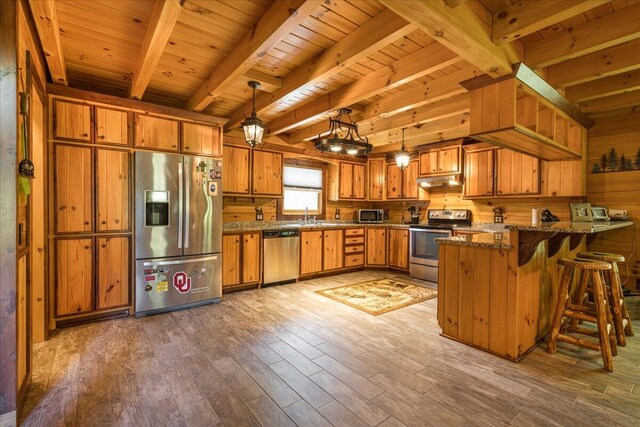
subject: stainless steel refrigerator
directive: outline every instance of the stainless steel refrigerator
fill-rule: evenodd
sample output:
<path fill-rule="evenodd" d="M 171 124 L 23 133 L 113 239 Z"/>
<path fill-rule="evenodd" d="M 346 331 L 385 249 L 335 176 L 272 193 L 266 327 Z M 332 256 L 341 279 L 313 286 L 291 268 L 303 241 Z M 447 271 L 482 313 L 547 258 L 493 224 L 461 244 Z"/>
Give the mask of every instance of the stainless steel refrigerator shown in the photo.
<path fill-rule="evenodd" d="M 136 317 L 220 301 L 222 285 L 221 258 L 222 234 L 222 184 L 221 180 L 222 162 L 203 157 L 145 152 L 136 152 L 135 157 L 135 171 L 136 223 L 135 237 L 136 249 L 135 297 Z"/>

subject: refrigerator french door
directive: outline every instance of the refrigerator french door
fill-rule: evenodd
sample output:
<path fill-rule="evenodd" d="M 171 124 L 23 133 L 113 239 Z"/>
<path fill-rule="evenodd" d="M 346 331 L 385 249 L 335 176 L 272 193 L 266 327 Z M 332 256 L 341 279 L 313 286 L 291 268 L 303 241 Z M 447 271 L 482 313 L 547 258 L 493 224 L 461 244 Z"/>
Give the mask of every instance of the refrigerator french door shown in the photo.
<path fill-rule="evenodd" d="M 136 183 L 135 187 L 136 201 L 136 317 L 219 301 L 221 294 L 222 276 L 221 272 L 222 220 L 222 190 L 221 179 L 222 165 L 220 161 L 202 157 L 146 152 L 136 152 L 135 157 Z"/>

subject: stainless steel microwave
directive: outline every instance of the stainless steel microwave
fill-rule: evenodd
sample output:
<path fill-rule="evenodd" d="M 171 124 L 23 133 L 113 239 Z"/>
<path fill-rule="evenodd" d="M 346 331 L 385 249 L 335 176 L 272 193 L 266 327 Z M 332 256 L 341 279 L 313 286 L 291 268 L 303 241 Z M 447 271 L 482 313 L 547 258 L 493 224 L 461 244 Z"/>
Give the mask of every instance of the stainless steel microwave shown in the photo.
<path fill-rule="evenodd" d="M 384 215 L 384 211 L 381 209 L 358 209 L 358 223 L 383 223 Z"/>

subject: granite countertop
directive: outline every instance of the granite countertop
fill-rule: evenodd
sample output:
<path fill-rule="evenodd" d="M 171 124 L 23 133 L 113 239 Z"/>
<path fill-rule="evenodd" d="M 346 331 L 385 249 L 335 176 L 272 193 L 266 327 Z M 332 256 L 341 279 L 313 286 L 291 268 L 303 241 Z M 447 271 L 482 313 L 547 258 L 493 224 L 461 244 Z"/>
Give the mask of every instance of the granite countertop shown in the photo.
<path fill-rule="evenodd" d="M 510 243 L 510 233 L 495 232 L 490 233 L 483 233 L 468 235 L 464 235 L 433 239 L 440 244 L 448 244 L 466 246 L 480 247 L 498 249 L 510 249 L 513 247 Z"/>
<path fill-rule="evenodd" d="M 625 227 L 635 224 L 631 221 L 614 221 L 610 222 L 606 221 L 582 222 L 561 221 L 561 222 L 544 223 L 534 224 L 530 223 L 516 224 L 505 224 L 505 228 L 508 230 L 531 231 L 540 231 L 566 233 L 570 233 L 591 234 Z"/>
<path fill-rule="evenodd" d="M 389 222 L 378 224 L 362 224 L 344 220 L 342 221 L 316 221 L 315 223 L 301 224 L 297 221 L 235 221 L 223 223 L 223 233 L 229 233 L 251 231 L 276 230 L 299 229 L 311 229 L 344 228 L 379 227 L 409 228 L 411 224 L 405 224 Z"/>

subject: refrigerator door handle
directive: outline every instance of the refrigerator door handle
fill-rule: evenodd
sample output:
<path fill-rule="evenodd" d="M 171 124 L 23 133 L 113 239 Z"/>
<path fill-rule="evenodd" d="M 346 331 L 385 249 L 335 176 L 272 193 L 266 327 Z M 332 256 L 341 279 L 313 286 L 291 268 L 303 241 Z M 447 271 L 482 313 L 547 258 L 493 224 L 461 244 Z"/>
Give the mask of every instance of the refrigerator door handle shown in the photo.
<path fill-rule="evenodd" d="M 184 234 L 184 247 L 185 249 L 189 247 L 189 242 L 190 220 L 191 222 L 190 215 L 190 206 L 191 202 L 190 195 L 190 189 L 192 182 L 186 182 L 187 179 L 191 180 L 191 176 L 186 174 L 185 179 L 185 184 L 184 186 L 186 195 L 184 200 L 185 212 L 185 218 L 186 220 L 184 226 L 185 229 Z M 191 169 L 190 167 L 188 173 L 191 174 Z M 191 164 L 189 161 L 189 167 Z"/>
<path fill-rule="evenodd" d="M 215 256 L 211 256 L 199 258 L 184 260 L 162 261 L 158 262 L 150 261 L 145 261 L 143 264 L 144 267 L 156 266 L 160 266 L 173 265 L 190 263 L 195 262 L 202 262 L 219 259 L 217 255 L 213 255 Z"/>
<path fill-rule="evenodd" d="M 178 248 L 182 249 L 183 245 L 183 206 L 184 202 L 183 195 L 183 164 L 181 160 L 178 164 Z"/>

